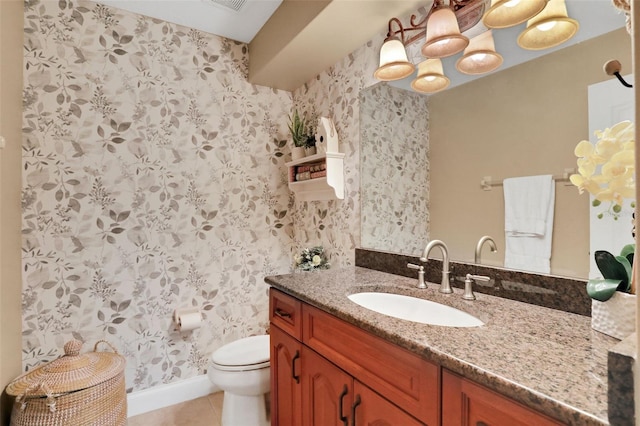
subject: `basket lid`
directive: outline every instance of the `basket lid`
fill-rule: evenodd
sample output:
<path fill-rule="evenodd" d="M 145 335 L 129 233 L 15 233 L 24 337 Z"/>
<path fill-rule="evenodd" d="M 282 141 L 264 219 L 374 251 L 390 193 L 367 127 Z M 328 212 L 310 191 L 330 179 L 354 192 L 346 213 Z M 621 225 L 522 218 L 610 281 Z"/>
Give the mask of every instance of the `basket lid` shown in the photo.
<path fill-rule="evenodd" d="M 29 395 L 34 397 L 47 395 L 47 390 L 52 394 L 62 394 L 89 388 L 112 378 L 123 371 L 125 366 L 125 358 L 116 353 L 96 351 L 100 342 L 109 343 L 105 341 L 100 341 L 94 346 L 94 351 L 81 354 L 82 341 L 72 340 L 65 344 L 64 349 L 65 354 L 57 359 L 36 368 L 18 377 L 7 386 L 6 391 L 9 395 L 15 396 L 24 395 L 29 389 Z"/>

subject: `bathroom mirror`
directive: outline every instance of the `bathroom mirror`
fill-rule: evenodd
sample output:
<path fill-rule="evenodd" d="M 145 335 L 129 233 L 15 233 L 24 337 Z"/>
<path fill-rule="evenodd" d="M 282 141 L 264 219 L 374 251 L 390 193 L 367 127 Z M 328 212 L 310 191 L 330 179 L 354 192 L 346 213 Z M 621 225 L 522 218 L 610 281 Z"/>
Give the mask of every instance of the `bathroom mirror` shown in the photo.
<path fill-rule="evenodd" d="M 498 253 L 491 253 L 487 245 L 482 252 L 482 264 L 501 267 L 504 256 L 504 199 L 501 185 L 485 192 L 479 182 L 487 175 L 498 181 L 510 177 L 546 174 L 557 176 L 576 166 L 574 147 L 580 140 L 589 138 L 587 91 L 589 85 L 612 78 L 603 73 L 602 64 L 614 57 L 631 68 L 631 40 L 625 29 L 621 28 L 430 96 L 407 92 L 379 83 L 362 91 L 360 95 L 362 227 L 362 247 L 405 254 L 420 255 L 428 239 L 442 239 L 448 245 L 451 260 L 473 262 L 476 244 L 482 235 L 492 235 L 498 246 Z M 587 195 L 579 195 L 575 187 L 558 181 L 556 188 L 551 274 L 586 279 L 589 272 L 589 199 Z M 420 147 L 406 146 L 403 155 L 394 150 L 394 145 L 403 146 L 407 141 Z M 426 148 L 429 152 L 428 160 L 422 156 Z M 376 224 L 372 218 L 384 218 Z M 380 106 L 377 114 L 372 105 Z"/>

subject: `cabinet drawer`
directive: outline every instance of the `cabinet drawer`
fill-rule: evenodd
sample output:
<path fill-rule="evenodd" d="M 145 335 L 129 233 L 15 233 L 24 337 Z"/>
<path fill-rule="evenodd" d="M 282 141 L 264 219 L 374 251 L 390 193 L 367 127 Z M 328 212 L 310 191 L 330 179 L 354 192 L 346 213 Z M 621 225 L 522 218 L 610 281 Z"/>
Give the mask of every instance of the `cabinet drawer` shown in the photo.
<path fill-rule="evenodd" d="M 269 318 L 272 324 L 277 325 L 281 329 L 300 341 L 302 337 L 302 317 L 301 313 L 302 309 L 302 303 L 298 300 L 286 294 L 272 288 L 270 290 L 270 301 Z"/>
<path fill-rule="evenodd" d="M 409 352 L 320 310 L 305 304 L 303 308 L 303 343 L 315 350 L 360 381 L 378 392 L 392 402 L 425 423 L 432 425 L 438 424 L 440 401 L 439 393 L 440 385 L 439 367 Z"/>

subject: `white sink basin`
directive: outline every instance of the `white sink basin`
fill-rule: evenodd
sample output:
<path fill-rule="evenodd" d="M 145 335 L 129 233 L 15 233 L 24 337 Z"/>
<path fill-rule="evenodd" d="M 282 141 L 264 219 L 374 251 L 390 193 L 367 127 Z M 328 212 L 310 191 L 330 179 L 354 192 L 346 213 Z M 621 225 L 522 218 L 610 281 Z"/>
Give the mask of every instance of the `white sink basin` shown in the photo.
<path fill-rule="evenodd" d="M 393 317 L 410 321 L 433 325 L 453 327 L 476 327 L 484 324 L 482 321 L 472 315 L 452 307 L 427 300 L 401 295 L 388 293 L 368 292 L 363 292 L 350 295 L 347 297 L 352 301 L 361 306 L 379 313 Z"/>

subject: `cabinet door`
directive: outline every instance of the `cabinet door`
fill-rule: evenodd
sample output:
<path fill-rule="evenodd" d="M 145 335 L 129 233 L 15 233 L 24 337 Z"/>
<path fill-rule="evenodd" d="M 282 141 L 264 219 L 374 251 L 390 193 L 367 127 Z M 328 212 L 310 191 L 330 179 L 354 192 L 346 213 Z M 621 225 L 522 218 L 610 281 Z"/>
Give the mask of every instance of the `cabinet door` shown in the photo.
<path fill-rule="evenodd" d="M 521 405 L 514 401 L 443 369 L 442 377 L 443 381 L 442 393 L 442 426 L 536 426 L 559 425 L 562 424 Z"/>
<path fill-rule="evenodd" d="M 394 404 L 413 416 L 429 424 L 437 424 L 439 420 L 440 398 L 440 367 L 412 353 L 325 312 L 303 303 L 302 314 L 303 343 L 350 374 L 357 380 L 382 395 Z"/>
<path fill-rule="evenodd" d="M 301 366 L 301 343 L 296 340 L 272 324 L 270 332 L 271 346 L 270 363 L 271 373 L 271 421 L 273 425 L 286 426 L 298 426 L 302 424 L 302 405 L 300 376 Z"/>
<path fill-rule="evenodd" d="M 366 386 L 356 381 L 354 385 L 354 401 L 351 412 L 352 425 L 359 426 L 368 426 L 372 425 L 379 426 L 421 426 L 426 424 L 417 420 L 370 389 Z"/>
<path fill-rule="evenodd" d="M 303 418 L 301 425 L 310 426 L 349 426 L 349 413 L 353 400 L 353 380 L 349 375 L 313 351 L 304 346 L 302 356 L 302 378 L 303 388 L 302 392 Z"/>

